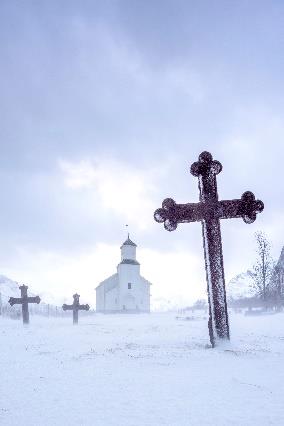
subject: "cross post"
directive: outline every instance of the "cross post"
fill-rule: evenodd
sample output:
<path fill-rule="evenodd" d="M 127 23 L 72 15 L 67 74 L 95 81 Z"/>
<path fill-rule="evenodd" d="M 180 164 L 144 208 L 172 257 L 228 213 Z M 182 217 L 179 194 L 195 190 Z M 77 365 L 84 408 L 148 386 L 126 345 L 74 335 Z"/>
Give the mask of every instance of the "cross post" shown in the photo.
<path fill-rule="evenodd" d="M 27 292 L 28 286 L 24 285 L 23 285 L 18 288 L 21 290 L 21 298 L 17 298 L 11 297 L 10 296 L 9 303 L 12 306 L 16 304 L 21 304 L 22 306 L 22 312 L 23 324 L 29 324 L 29 313 L 28 304 L 31 303 L 35 303 L 39 304 L 41 300 L 39 296 L 32 297 L 28 297 Z"/>
<path fill-rule="evenodd" d="M 88 304 L 82 305 L 80 305 L 79 301 L 80 295 L 76 293 L 76 294 L 73 295 L 73 304 L 71 305 L 64 304 L 63 303 L 62 308 L 64 311 L 71 310 L 73 311 L 73 324 L 78 324 L 78 311 L 80 310 L 84 310 L 88 311 L 90 308 Z"/>
<path fill-rule="evenodd" d="M 208 324 L 210 340 L 213 347 L 222 339 L 230 339 L 225 283 L 222 248 L 222 243 L 220 225 L 220 219 L 237 218 L 242 218 L 246 224 L 254 222 L 256 218 L 256 214 L 262 212 L 264 205 L 262 201 L 256 200 L 254 194 L 248 191 L 243 194 L 240 199 L 218 201 L 218 196 L 216 175 L 222 171 L 222 167 L 221 163 L 213 159 L 211 154 L 205 151 L 200 154 L 198 161 L 192 164 L 190 170 L 192 175 L 198 177 L 199 191 L 199 203 L 176 204 L 174 200 L 169 198 L 165 199 L 162 204 L 162 208 L 156 210 L 154 214 L 154 219 L 160 223 L 164 223 L 165 230 L 174 231 L 179 223 L 185 223 L 201 221 L 202 225 L 203 243 L 207 284 L 207 288 L 209 307 L 209 319 Z"/>

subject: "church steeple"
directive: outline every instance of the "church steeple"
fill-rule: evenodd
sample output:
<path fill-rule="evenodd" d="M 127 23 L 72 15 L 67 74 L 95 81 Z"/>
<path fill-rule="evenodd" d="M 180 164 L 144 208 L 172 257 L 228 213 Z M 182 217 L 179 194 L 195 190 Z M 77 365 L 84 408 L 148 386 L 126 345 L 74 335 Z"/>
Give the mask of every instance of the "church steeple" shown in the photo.
<path fill-rule="evenodd" d="M 121 250 L 121 263 L 139 264 L 136 259 L 136 249 L 137 245 L 131 240 L 128 232 L 128 236 L 127 238 L 120 248 Z"/>

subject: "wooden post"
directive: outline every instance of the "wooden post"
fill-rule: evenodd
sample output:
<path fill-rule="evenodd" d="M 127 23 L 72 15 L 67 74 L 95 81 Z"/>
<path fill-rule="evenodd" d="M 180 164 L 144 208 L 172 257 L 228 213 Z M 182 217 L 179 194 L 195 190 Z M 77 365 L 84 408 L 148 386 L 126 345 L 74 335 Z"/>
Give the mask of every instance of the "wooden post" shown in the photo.
<path fill-rule="evenodd" d="M 27 286 L 22 285 L 20 288 L 21 289 L 22 307 L 22 312 L 23 322 L 24 324 L 28 324 L 29 322 L 29 314 L 27 298 Z"/>
<path fill-rule="evenodd" d="M 78 294 L 74 294 L 76 295 L 73 295 L 74 300 L 73 305 L 73 324 L 78 324 L 78 310 L 80 305 L 79 304 L 79 298 L 80 296 Z"/>

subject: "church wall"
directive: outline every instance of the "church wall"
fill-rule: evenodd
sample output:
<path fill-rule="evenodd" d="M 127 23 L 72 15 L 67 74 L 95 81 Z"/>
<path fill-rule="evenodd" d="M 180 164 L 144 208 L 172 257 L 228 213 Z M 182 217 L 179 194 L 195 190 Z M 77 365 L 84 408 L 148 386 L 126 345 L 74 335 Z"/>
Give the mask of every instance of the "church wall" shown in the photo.
<path fill-rule="evenodd" d="M 96 288 L 96 311 L 99 312 L 104 312 L 107 310 L 114 310 L 115 308 L 114 304 L 115 296 L 113 296 L 114 292 L 115 289 L 117 294 L 118 290 L 117 291 L 118 286 L 118 276 L 119 275 L 115 274 L 110 277 L 102 282 L 101 285 Z"/>
<path fill-rule="evenodd" d="M 150 282 L 141 276 L 140 278 L 143 283 L 142 290 L 142 292 L 143 308 L 146 312 L 150 312 L 150 296 L 151 286 Z"/>
<path fill-rule="evenodd" d="M 99 312 L 103 312 L 104 310 L 104 303 L 105 305 L 104 298 L 104 288 L 105 287 L 101 286 L 96 289 L 96 311 Z"/>
<path fill-rule="evenodd" d="M 150 300 L 149 285 L 147 281 L 140 276 L 140 269 L 139 265 L 130 265 L 124 264 L 119 266 L 118 272 L 119 274 L 119 287 L 120 291 L 119 306 L 120 310 L 133 311 L 149 312 L 150 308 Z M 128 283 L 132 284 L 131 285 L 131 289 L 128 289 Z"/>
<path fill-rule="evenodd" d="M 105 298 L 105 312 L 110 312 L 117 311 L 118 307 L 118 287 L 116 287 L 106 293 Z"/>

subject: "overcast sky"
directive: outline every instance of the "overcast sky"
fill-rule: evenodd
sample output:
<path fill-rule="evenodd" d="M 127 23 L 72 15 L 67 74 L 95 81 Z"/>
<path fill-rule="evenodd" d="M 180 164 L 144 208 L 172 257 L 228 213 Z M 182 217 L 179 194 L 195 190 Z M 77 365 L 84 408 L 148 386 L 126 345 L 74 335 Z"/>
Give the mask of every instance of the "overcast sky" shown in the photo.
<path fill-rule="evenodd" d="M 126 236 L 125 223 L 129 224 L 130 236 L 137 243 L 142 275 L 153 283 L 152 298 L 161 297 L 186 304 L 204 295 L 206 287 L 200 223 L 180 225 L 172 234 L 153 221 L 153 212 L 167 196 L 179 202 L 194 202 L 198 200 L 197 180 L 189 172 L 190 166 L 205 149 L 223 164 L 223 172 L 218 176 L 219 196 L 224 199 L 239 198 L 244 191 L 250 190 L 265 203 L 264 211 L 251 226 L 238 219 L 222 221 L 222 229 L 226 280 L 252 266 L 255 255 L 254 231 L 264 230 L 273 243 L 272 252 L 276 259 L 284 243 L 284 193 L 283 189 L 284 113 L 284 4 L 282 0 L 197 1 L 168 0 L 142 1 L 70 1 L 28 1 L 2 0 L 0 4 L 0 82 L 1 86 L 0 109 L 1 176 L 0 272 L 20 282 L 28 283 L 33 292 L 47 293 L 61 303 L 64 297 L 70 300 L 74 291 L 78 291 L 85 300 L 94 303 L 94 288 L 101 280 L 114 273 L 120 257 L 119 246 Z"/>

